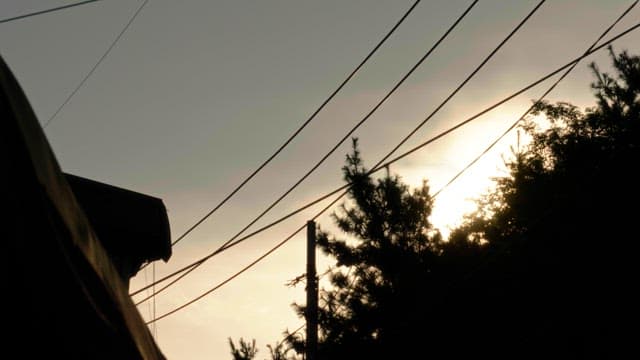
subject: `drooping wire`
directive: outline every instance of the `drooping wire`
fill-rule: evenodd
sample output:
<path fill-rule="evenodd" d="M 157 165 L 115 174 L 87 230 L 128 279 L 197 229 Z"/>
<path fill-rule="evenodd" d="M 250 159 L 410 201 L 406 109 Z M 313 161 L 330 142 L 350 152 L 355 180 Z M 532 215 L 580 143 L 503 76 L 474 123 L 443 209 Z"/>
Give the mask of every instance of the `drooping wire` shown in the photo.
<path fill-rule="evenodd" d="M 49 13 L 66 9 L 78 6 L 95 2 L 99 1 L 101 0 L 85 0 L 87 1 L 82 1 L 75 3 L 61 6 L 49 9 L 34 12 L 26 14 L 13 17 L 0 20 L 0 24 L 31 17 L 38 15 Z"/>
<path fill-rule="evenodd" d="M 406 157 L 468 124 L 483 115 L 500 106 L 536 86 L 571 66 L 586 56 L 582 55 L 537 80 L 494 104 L 461 122 L 416 146 L 390 160 L 367 172 L 367 176 L 373 174 Z M 161 283 L 191 268 L 215 255 L 232 247 L 257 234 L 270 228 L 341 191 L 349 188 L 352 184 L 348 183 L 291 212 L 283 217 L 229 244 L 224 248 L 218 250 L 158 280 L 156 283 Z M 640 27 L 640 22 L 625 30 L 588 52 L 587 56 L 592 54 Z M 132 293 L 131 296 L 136 295 L 150 287 L 151 284 Z M 302 226 L 293 234 L 286 239 L 290 239 L 306 227 Z M 344 192 L 333 202 L 336 202 L 347 193 Z M 282 245 L 278 243 L 278 247 Z"/>
<path fill-rule="evenodd" d="M 558 84 L 568 76 L 583 58 L 587 56 L 594 47 L 637 5 L 638 0 L 636 0 L 607 28 L 603 32 L 592 44 L 585 52 L 581 58 L 580 58 L 563 73 L 530 107 L 498 137 L 477 156 L 448 181 L 448 182 L 432 195 L 432 199 L 436 197 L 444 190 L 448 187 L 485 155 L 523 120 L 534 108 L 540 102 L 550 93 L 556 88 Z"/>
<path fill-rule="evenodd" d="M 461 86 L 457 87 L 451 95 L 445 99 L 444 104 L 456 94 L 479 70 L 522 26 L 539 8 L 547 0 L 541 0 L 513 30 L 508 35 L 480 64 L 463 82 Z M 171 314 L 201 299 L 235 277 L 235 276 L 209 290 L 192 300 L 160 317 L 162 318 Z M 169 284 L 161 289 L 164 290 L 200 266 L 205 261 L 201 261 L 189 269 Z M 330 207 L 344 196 L 349 191 L 347 190 L 337 198 L 327 207 L 310 220 L 314 220 Z M 239 275 L 279 247 L 275 247 L 253 263 L 241 270 L 241 271 L 235 275 Z M 279 245 L 287 241 L 304 228 L 304 225 L 283 241 Z M 399 146 L 397 146 L 376 165 L 379 165 L 393 153 Z M 426 120 L 422 122 L 420 126 L 424 124 L 436 112 L 432 112 Z M 230 243 L 230 240 L 224 244 L 222 248 Z M 437 112 L 443 105 L 436 108 Z M 406 141 L 408 137 L 402 140 L 402 142 Z M 156 291 L 152 296 L 158 295 Z M 383 167 L 389 167 L 388 163 Z M 137 303 L 138 304 L 146 300 L 145 299 Z M 474 1 L 471 6 L 475 5 Z M 414 130 L 411 135 L 416 131 L 418 130 Z"/>
<path fill-rule="evenodd" d="M 107 49 L 90 70 L 84 77 L 71 93 L 69 94 L 65 100 L 58 108 L 50 117 L 43 126 L 45 128 L 50 124 L 75 95 L 84 85 L 101 63 L 102 63 L 122 37 L 127 30 L 131 25 L 148 2 L 150 0 L 144 0 L 137 10 L 132 16 L 127 23 Z"/>
<path fill-rule="evenodd" d="M 421 122 L 395 146 L 390 152 L 377 162 L 374 168 L 381 164 L 403 145 L 421 128 L 451 100 L 483 67 L 511 38 L 530 18 L 544 4 L 546 0 L 541 0 L 501 42 L 491 52 L 465 79 L 455 90 L 451 92 L 449 96 L 439 105 Z"/>
<path fill-rule="evenodd" d="M 555 81 L 553 85 L 536 101 L 536 103 L 540 102 L 547 95 L 572 71 L 583 58 L 591 54 L 595 46 L 632 10 L 640 0 L 636 0 L 601 34 L 585 52 L 582 57 L 578 58 L 562 75 L 559 79 Z M 488 263 L 489 259 L 485 259 L 463 276 L 456 282 L 449 285 L 449 288 L 453 288 L 471 277 L 475 272 L 479 271 L 482 267 Z M 536 219 L 528 228 L 535 226 L 541 223 L 543 219 L 548 217 L 551 213 L 551 209 L 548 209 L 543 216 Z M 306 326 L 303 324 L 292 332 L 291 332 L 279 343 L 283 343 L 300 331 Z M 514 124 L 514 125 L 521 121 L 527 113 L 531 111 L 532 105 Z M 352 289 L 351 286 L 354 280 L 353 278 L 348 290 L 350 294 Z M 501 135 L 496 142 L 500 140 L 505 135 Z M 434 198 L 442 189 L 433 195 Z M 484 155 L 486 152 L 485 150 L 480 156 Z M 452 183 L 457 177 L 457 176 L 452 179 Z M 511 126 L 509 130 L 516 126 Z M 503 251 L 499 251 L 497 254 L 501 253 Z M 495 145 L 494 141 L 491 146 Z M 473 165 L 473 162 L 469 165 L 469 166 Z M 348 269 L 351 271 L 352 267 Z M 327 273 L 326 271 L 323 275 Z"/>
<path fill-rule="evenodd" d="M 157 342 L 157 323 L 153 323 L 153 332 L 154 338 Z M 157 317 L 156 316 L 156 299 L 154 298 L 152 302 L 153 306 L 153 318 Z M 156 273 L 156 264 L 154 263 L 152 267 L 153 278 L 153 282 L 155 283 Z M 153 286 L 152 291 L 152 293 L 155 292 L 155 286 Z"/>
<path fill-rule="evenodd" d="M 447 30 L 410 70 L 406 73 L 382 99 L 344 136 L 340 139 L 338 143 L 328 152 L 304 175 L 283 194 L 271 204 L 241 230 L 223 244 L 209 256 L 186 269 L 179 271 L 184 273 L 154 294 L 155 295 L 172 285 L 189 274 L 200 266 L 210 258 L 220 252 L 232 243 L 254 224 L 258 221 L 274 207 L 295 189 L 305 180 L 329 157 L 365 122 L 380 108 L 383 104 L 420 66 L 433 52 L 466 16 L 476 4 L 479 0 L 474 0 Z M 142 290 L 132 293 L 133 296 Z M 145 302 L 146 298 L 139 302 Z"/>
<path fill-rule="evenodd" d="M 387 166 L 400 160 L 410 155 L 424 147 L 457 130 L 475 120 L 479 117 L 485 114 L 507 102 L 545 81 L 571 66 L 586 56 L 584 55 L 583 55 L 551 72 L 509 96 L 501 100 L 469 118 L 444 131 L 424 142 L 416 146 L 396 157 L 379 166 L 376 170 L 380 170 Z M 639 23 L 628 28 L 607 41 L 591 50 L 587 55 L 590 55 L 598 51 L 622 37 L 626 35 L 640 27 L 640 23 Z"/>
<path fill-rule="evenodd" d="M 151 304 L 149 303 L 148 302 L 147 311 L 149 318 L 154 318 L 155 316 L 156 315 L 152 313 Z M 149 284 L 148 277 L 148 269 L 144 269 L 144 282 L 145 284 Z M 153 290 L 151 289 L 147 289 L 146 292 L 147 295 L 149 295 L 149 291 L 153 292 Z M 155 279 L 152 279 L 152 282 L 155 282 Z"/>
<path fill-rule="evenodd" d="M 242 188 L 248 182 L 256 175 L 288 146 L 299 134 L 316 116 L 344 87 L 368 61 L 404 21 L 415 8 L 421 0 L 417 0 L 413 4 L 395 24 L 389 31 L 343 81 L 287 140 L 269 157 L 255 170 L 246 178 L 230 193 L 212 209 L 184 232 L 175 240 L 172 242 L 172 246 L 184 239 L 188 235 L 199 226 L 222 206 Z"/>
<path fill-rule="evenodd" d="M 155 322 L 168 316 L 198 301 L 214 291 L 218 289 L 248 270 L 268 256 L 286 243 L 296 235 L 303 229 L 307 227 L 305 223 L 303 226 L 287 237 L 271 249 L 265 253 L 236 273 L 214 287 L 208 290 L 202 294 L 182 305 L 170 311 L 147 322 L 147 324 L 155 323 Z M 342 198 L 341 196 L 335 199 L 314 216 L 311 220 L 314 220 L 330 208 Z"/>

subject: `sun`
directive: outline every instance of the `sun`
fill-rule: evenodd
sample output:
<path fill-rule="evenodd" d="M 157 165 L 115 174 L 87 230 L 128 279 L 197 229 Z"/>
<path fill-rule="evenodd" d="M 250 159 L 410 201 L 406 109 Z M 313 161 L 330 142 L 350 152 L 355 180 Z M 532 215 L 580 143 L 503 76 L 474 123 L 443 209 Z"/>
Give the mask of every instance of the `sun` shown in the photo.
<path fill-rule="evenodd" d="M 424 180 L 428 181 L 431 194 L 438 193 L 434 200 L 431 222 L 447 238 L 451 230 L 461 224 L 465 215 L 474 212 L 477 207 L 476 200 L 493 188 L 495 178 L 508 175 L 505 163 L 521 145 L 522 132 L 516 128 L 510 131 L 450 184 L 447 184 L 490 146 L 497 139 L 526 111 L 519 107 L 510 107 L 495 113 L 490 113 L 483 119 L 459 134 L 443 141 L 430 149 L 426 149 L 417 154 L 410 163 L 400 164 L 393 169 L 391 173 L 397 173 L 405 183 L 414 188 L 421 186 Z M 435 158 L 446 160 L 435 163 L 430 160 Z"/>

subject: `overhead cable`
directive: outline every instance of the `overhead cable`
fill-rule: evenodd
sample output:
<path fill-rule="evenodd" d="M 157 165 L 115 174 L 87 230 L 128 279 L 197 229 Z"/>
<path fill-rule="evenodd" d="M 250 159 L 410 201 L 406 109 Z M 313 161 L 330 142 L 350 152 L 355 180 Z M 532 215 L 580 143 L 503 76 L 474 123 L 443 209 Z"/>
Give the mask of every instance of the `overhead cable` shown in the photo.
<path fill-rule="evenodd" d="M 317 115 L 342 89 L 368 61 L 395 31 L 415 8 L 421 0 L 417 0 L 413 4 L 395 24 L 389 31 L 343 81 L 287 140 L 269 157 L 220 202 L 172 242 L 172 246 L 176 244 L 182 240 L 220 208 L 243 187 L 248 182 L 255 176 L 290 144 L 294 138 L 298 136 L 301 132 Z"/>
<path fill-rule="evenodd" d="M 44 10 L 34 12 L 26 14 L 13 17 L 0 20 L 0 24 L 7 23 L 12 21 L 19 20 L 31 17 L 38 15 L 54 12 L 82 5 L 99 1 L 101 0 L 88 0 L 86 1 L 82 1 L 75 3 L 61 6 Z"/>
<path fill-rule="evenodd" d="M 478 118 L 540 84 L 571 66 L 585 57 L 590 55 L 600 50 L 610 44 L 640 27 L 640 22 L 625 30 L 583 55 L 575 59 L 542 77 L 474 115 L 446 130 L 414 147 L 390 160 L 368 171 L 366 175 L 371 175 L 404 158 L 470 123 Z M 351 182 L 340 187 L 291 212 L 277 220 L 227 245 L 226 247 L 208 255 L 178 270 L 159 279 L 156 283 L 161 283 L 193 267 L 214 255 L 226 250 L 272 227 L 343 190 L 350 188 Z M 129 295 L 134 296 L 152 286 L 148 285 Z M 301 226 L 289 239 L 305 228 Z M 345 192 L 337 200 L 347 193 Z"/>
<path fill-rule="evenodd" d="M 572 72 L 582 58 L 581 58 L 576 62 L 572 64 L 532 105 L 514 122 L 499 136 L 475 158 L 463 168 L 442 187 L 432 195 L 432 199 L 436 197 L 444 190 L 454 182 L 465 172 L 470 168 L 485 155 L 510 132 L 532 111 L 536 104 L 540 103 L 547 95 L 553 91 L 562 80 Z M 637 5 L 638 0 L 636 0 L 601 34 L 585 52 L 582 56 L 586 56 L 631 10 Z"/>
<path fill-rule="evenodd" d="M 138 15 L 148 2 L 150 0 L 144 0 L 126 24 L 107 49 L 90 70 L 83 78 L 80 82 L 68 96 L 62 104 L 58 108 L 50 117 L 43 126 L 45 128 L 50 124 L 75 95 L 84 85 L 87 81 L 92 75 L 98 67 L 105 59 L 110 53 L 115 46 L 122 37 L 127 30 L 137 17 Z"/>
<path fill-rule="evenodd" d="M 276 250 L 298 233 L 305 227 L 301 227 L 295 232 L 266 253 L 234 275 L 218 285 L 202 294 L 196 298 L 146 323 L 149 324 L 168 316 L 198 301 L 207 295 L 211 293 L 235 278 L 265 258 Z M 372 169 L 368 172 L 369 175 L 383 169 L 387 166 L 405 157 L 421 148 L 468 123 L 479 116 L 485 113 L 511 99 L 525 91 L 522 90 L 493 105 L 480 113 L 464 121 L 433 138 L 417 146 L 395 158 L 376 168 Z M 575 60 L 526 87 L 527 90 L 576 63 L 583 58 L 602 48 L 622 36 L 640 27 L 640 22 L 612 39 L 593 49 Z M 345 192 L 334 200 L 318 214 L 311 219 L 315 219 L 336 203 L 340 199 L 344 196 Z M 234 245 L 238 243 L 231 243 L 228 248 Z M 169 277 L 164 277 L 165 280 Z M 177 271 L 173 276 L 178 273 Z"/>
<path fill-rule="evenodd" d="M 170 311 L 147 322 L 146 324 L 151 324 L 187 307 L 188 306 L 198 301 L 236 278 L 254 266 L 286 243 L 296 235 L 303 229 L 306 228 L 306 224 L 280 242 L 275 246 L 239 271 L 234 274 L 222 282 L 191 300 Z M 335 204 L 342 196 L 335 199 L 314 216 L 311 220 L 314 220 Z"/>
<path fill-rule="evenodd" d="M 541 0 L 518 24 L 507 36 L 504 40 L 499 43 L 493 50 L 449 96 L 415 129 L 406 137 L 402 140 L 400 144 L 393 148 L 391 152 L 381 159 L 376 165 L 380 164 L 390 156 L 412 135 L 452 98 L 497 52 L 530 18 L 540 7 L 547 0 Z M 380 101 L 369 114 L 349 133 L 313 168 L 286 193 L 249 225 L 251 225 L 263 215 L 280 200 L 285 196 L 318 166 L 344 141 L 348 138 L 348 136 L 374 112 L 411 74 L 416 69 L 455 26 L 471 9 L 478 1 L 474 1 L 449 29 L 445 34 L 401 80 L 396 85 L 381 102 Z M 198 262 L 190 268 L 185 270 L 181 275 L 155 293 L 151 295 L 153 297 L 163 290 L 174 284 L 199 267 L 207 260 L 213 256 L 213 254 L 205 259 Z M 234 238 L 237 237 L 250 226 L 247 226 L 233 238 L 223 244 L 219 249 L 220 251 L 233 242 Z M 217 287 L 206 292 L 194 300 L 194 302 L 198 300 L 216 289 Z M 301 227 L 285 241 L 297 234 L 304 227 Z M 337 201 L 347 193 L 345 192 L 333 202 Z M 324 210 L 315 217 L 323 214 Z M 139 302 L 138 304 L 149 298 L 149 297 Z"/>
<path fill-rule="evenodd" d="M 188 269 L 182 271 L 186 272 L 166 286 L 158 290 L 154 295 L 162 291 L 169 286 L 178 281 L 200 266 L 210 258 L 214 256 L 243 234 L 248 229 L 259 220 L 289 194 L 308 177 L 351 136 L 351 134 L 355 131 L 375 113 L 375 112 L 415 71 L 434 51 L 476 4 L 479 0 L 474 0 L 447 30 L 410 70 L 396 83 L 368 114 L 359 121 L 335 146 L 328 152 L 304 175 L 283 194 L 273 202 L 247 225 L 207 257 L 193 265 Z M 139 293 L 143 288 L 133 293 L 132 295 Z"/>

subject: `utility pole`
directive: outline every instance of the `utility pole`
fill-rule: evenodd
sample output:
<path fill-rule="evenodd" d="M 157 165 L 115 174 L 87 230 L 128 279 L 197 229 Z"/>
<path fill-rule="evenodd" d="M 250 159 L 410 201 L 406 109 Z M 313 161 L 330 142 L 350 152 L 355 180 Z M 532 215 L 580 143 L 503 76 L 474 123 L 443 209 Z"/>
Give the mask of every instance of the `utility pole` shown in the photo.
<path fill-rule="evenodd" d="M 306 335 L 305 360 L 317 360 L 317 346 L 318 308 L 318 286 L 316 272 L 316 228 L 314 220 L 307 221 L 307 266 L 306 279 L 307 284 L 306 289 L 307 293 L 306 316 Z"/>

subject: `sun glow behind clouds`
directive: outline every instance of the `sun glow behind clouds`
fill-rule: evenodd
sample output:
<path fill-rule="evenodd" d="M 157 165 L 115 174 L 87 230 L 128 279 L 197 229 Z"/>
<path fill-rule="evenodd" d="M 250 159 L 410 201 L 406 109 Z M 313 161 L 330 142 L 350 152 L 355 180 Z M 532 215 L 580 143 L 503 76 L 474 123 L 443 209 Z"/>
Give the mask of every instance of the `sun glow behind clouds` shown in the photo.
<path fill-rule="evenodd" d="M 497 114 L 490 114 L 478 124 L 472 126 L 459 136 L 464 136 L 464 141 L 456 141 L 455 136 L 445 144 L 434 147 L 431 152 L 427 151 L 417 154 L 410 164 L 399 164 L 392 172 L 400 175 L 403 181 L 412 188 L 420 187 L 424 179 L 428 181 L 430 195 L 442 190 L 435 198 L 431 221 L 442 233 L 446 239 L 451 230 L 460 225 L 465 215 L 473 212 L 477 207 L 476 200 L 482 195 L 488 192 L 493 186 L 493 178 L 507 174 L 504 162 L 511 157 L 512 149 L 518 146 L 518 132 L 514 129 L 451 184 L 445 188 L 446 184 L 483 151 L 496 139 L 524 112 L 518 109 L 505 109 Z M 449 159 L 445 162 L 431 162 L 432 158 Z M 476 136 L 467 136 L 471 133 Z"/>
<path fill-rule="evenodd" d="M 475 199 L 487 190 L 491 184 L 489 177 L 495 173 L 495 170 L 489 166 L 477 169 L 473 172 L 485 174 L 486 181 L 480 181 L 476 178 L 469 176 L 463 176 L 438 195 L 435 199 L 430 220 L 435 227 L 440 230 L 443 236 L 447 238 L 451 230 L 460 225 L 464 215 L 472 212 L 476 209 Z M 430 173 L 427 167 L 417 167 L 419 168 L 402 169 L 402 179 L 412 188 L 420 187 L 426 174 Z M 430 195 L 439 189 L 446 181 L 430 181 L 428 183 L 430 187 Z M 444 171 L 441 173 L 450 173 L 452 178 L 456 173 L 452 171 Z"/>

